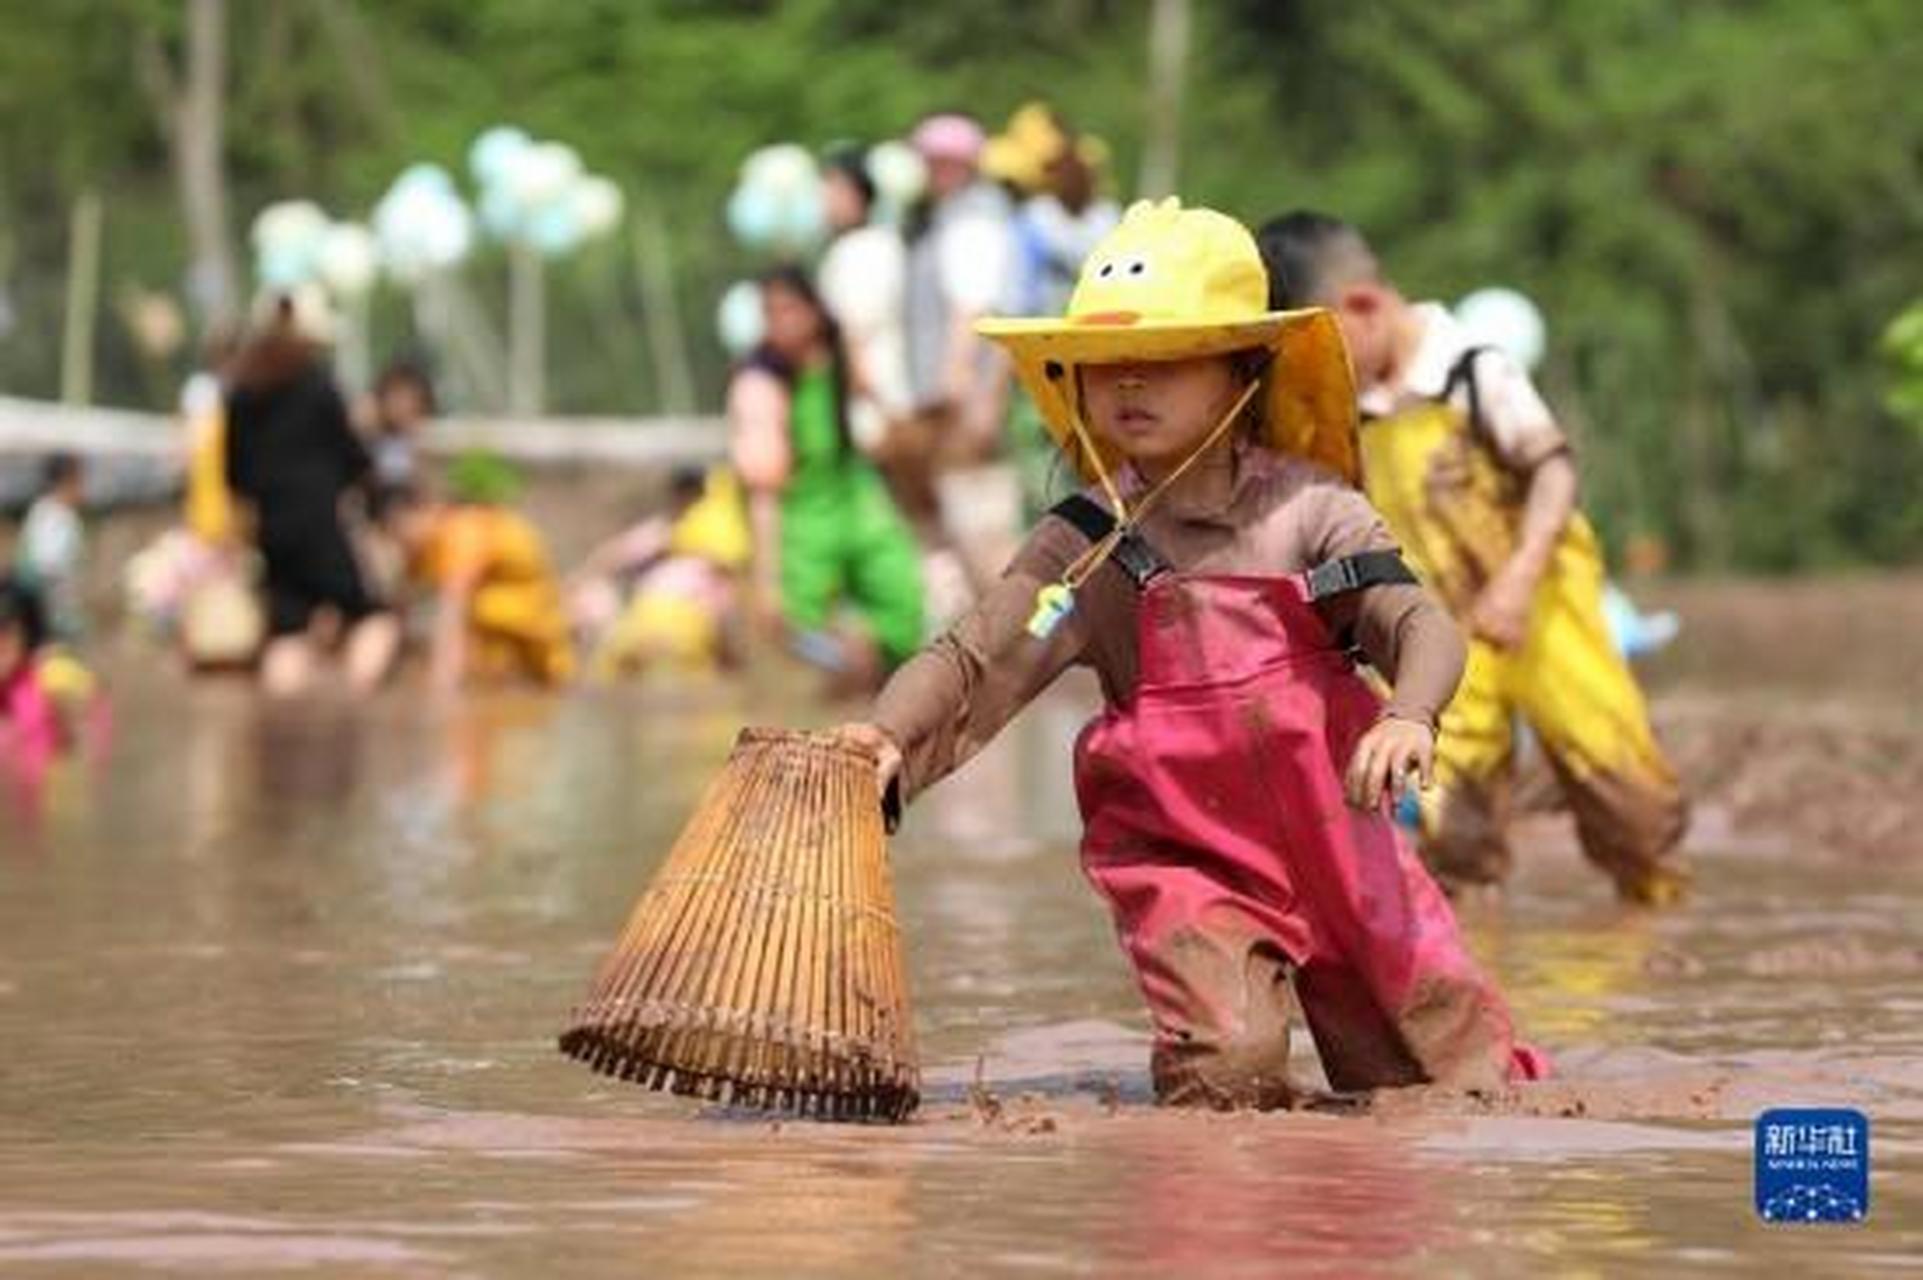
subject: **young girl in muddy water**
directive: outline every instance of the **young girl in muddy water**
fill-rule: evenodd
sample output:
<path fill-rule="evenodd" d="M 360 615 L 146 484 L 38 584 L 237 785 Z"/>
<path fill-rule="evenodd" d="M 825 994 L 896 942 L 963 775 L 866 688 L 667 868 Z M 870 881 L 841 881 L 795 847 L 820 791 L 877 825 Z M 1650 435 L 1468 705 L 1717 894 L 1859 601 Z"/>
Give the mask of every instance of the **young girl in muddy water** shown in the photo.
<path fill-rule="evenodd" d="M 41 761 L 80 742 L 85 730 L 104 724 L 106 707 L 93 673 L 52 642 L 44 608 L 35 592 L 15 579 L 0 576 L 0 761 Z"/>
<path fill-rule="evenodd" d="M 1468 957 L 1445 899 L 1404 843 L 1385 810 L 1394 788 L 1431 770 L 1435 721 L 1461 675 L 1465 647 L 1450 619 L 1404 568 L 1380 519 L 1355 487 L 1354 393 L 1335 319 L 1324 311 L 1267 312 L 1265 271 L 1249 232 L 1224 214 L 1141 202 L 1091 256 L 1062 320 L 986 321 L 980 331 L 1006 346 L 1057 442 L 1092 486 L 1050 511 L 997 584 L 956 626 L 895 673 L 867 721 L 841 730 L 876 752 L 883 790 L 910 799 L 961 765 L 1071 664 L 1094 668 L 1107 708 L 1079 735 L 1075 760 L 1086 875 L 1108 902 L 1155 1025 L 1150 1073 L 1161 1102 L 1220 1107 L 1289 1105 L 1288 1024 L 1298 1001 L 1332 1086 L 1345 1092 L 1428 1082 L 1475 1089 L 1542 1075 L 1544 1060 L 1515 1041 L 1504 999 Z M 1385 707 L 1352 669 L 1350 643 L 1394 684 Z"/>

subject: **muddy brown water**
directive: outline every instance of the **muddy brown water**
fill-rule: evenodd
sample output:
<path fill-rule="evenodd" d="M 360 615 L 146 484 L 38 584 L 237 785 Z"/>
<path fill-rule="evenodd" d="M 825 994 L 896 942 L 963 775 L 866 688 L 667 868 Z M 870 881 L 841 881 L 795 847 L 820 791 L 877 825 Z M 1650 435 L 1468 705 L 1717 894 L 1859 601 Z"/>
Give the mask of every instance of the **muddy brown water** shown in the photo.
<path fill-rule="evenodd" d="M 0 794 L 0 1271 L 27 1276 L 142 1273 L 472 1276 L 1737 1274 L 1766 1261 L 1786 1274 L 1916 1273 L 1923 1246 L 1923 861 L 1869 863 L 1731 834 L 1711 811 L 1697 827 L 1701 892 L 1687 909 L 1656 917 L 1619 912 L 1552 821 L 1529 829 L 1519 882 L 1506 906 L 1469 914 L 1474 944 L 1510 988 L 1521 1021 L 1558 1056 L 1563 1080 L 1499 1100 L 1401 1095 L 1365 1115 L 1192 1116 L 1148 1106 L 1144 1020 L 1102 911 L 1078 877 L 1065 746 L 1085 711 L 1073 695 L 1044 702 L 1007 739 L 912 814 L 895 850 L 929 1096 L 917 1121 L 897 1128 L 828 1126 L 709 1111 L 597 1077 L 554 1052 L 552 1035 L 740 724 L 785 713 L 706 686 L 546 698 L 503 694 L 446 707 L 401 690 L 365 707 L 263 708 L 236 684 L 123 683 L 111 754 Z M 1751 1122 L 1770 1105 L 1858 1105 L 1871 1116 L 1875 1175 L 1870 1222 L 1854 1228 L 1765 1228 L 1751 1210 Z"/>

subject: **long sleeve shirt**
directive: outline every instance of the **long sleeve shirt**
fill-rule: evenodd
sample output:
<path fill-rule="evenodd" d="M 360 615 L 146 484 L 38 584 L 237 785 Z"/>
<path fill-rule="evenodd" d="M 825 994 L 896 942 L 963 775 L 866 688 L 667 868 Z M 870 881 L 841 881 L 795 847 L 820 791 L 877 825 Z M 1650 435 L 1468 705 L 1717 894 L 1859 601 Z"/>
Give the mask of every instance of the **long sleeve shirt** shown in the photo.
<path fill-rule="evenodd" d="M 1092 667 L 1110 706 L 1127 704 L 1138 675 L 1137 589 L 1118 565 L 1104 565 L 1077 589 L 1075 607 L 1049 637 L 1040 640 L 1026 631 L 1040 587 L 1057 581 L 1089 543 L 1064 520 L 1049 518 L 1038 524 L 999 581 L 952 628 L 897 671 L 878 698 L 873 719 L 903 752 L 902 793 L 908 799 L 960 766 L 1071 665 Z M 1246 445 L 1222 456 L 1234 472 L 1226 504 L 1211 508 L 1170 493 L 1141 520 L 1139 532 L 1178 573 L 1287 576 L 1357 552 L 1395 550 L 1394 540 L 1364 496 L 1331 472 L 1309 463 Z M 1333 634 L 1352 637 L 1372 665 L 1394 682 L 1387 714 L 1433 724 L 1461 678 L 1466 651 L 1459 632 L 1442 607 L 1419 585 L 1379 585 L 1317 603 Z"/>

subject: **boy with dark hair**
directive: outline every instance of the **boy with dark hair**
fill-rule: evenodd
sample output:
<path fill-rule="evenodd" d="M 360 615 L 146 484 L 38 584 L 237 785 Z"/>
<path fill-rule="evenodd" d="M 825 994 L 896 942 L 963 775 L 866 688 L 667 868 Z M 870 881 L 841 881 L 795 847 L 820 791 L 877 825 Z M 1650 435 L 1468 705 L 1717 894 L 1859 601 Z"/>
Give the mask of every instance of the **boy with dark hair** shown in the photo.
<path fill-rule="evenodd" d="M 1423 801 L 1424 855 L 1450 889 L 1500 885 L 1512 862 L 1505 831 L 1517 716 L 1534 730 L 1568 797 L 1586 856 L 1611 877 L 1624 900 L 1659 905 L 1679 899 L 1688 881 L 1677 849 L 1686 824 L 1686 805 L 1675 774 L 1654 739 L 1642 693 L 1611 641 L 1602 605 L 1603 567 L 1595 535 L 1577 507 L 1578 476 L 1568 440 L 1521 366 L 1498 349 L 1476 346 L 1440 303 L 1410 303 L 1386 277 L 1358 229 L 1326 214 L 1298 211 L 1269 222 L 1258 235 L 1276 307 L 1325 306 L 1337 313 L 1354 358 L 1363 418 L 1362 449 L 1366 490 L 1423 580 L 1445 600 L 1472 637 L 1466 677 L 1441 721 L 1435 792 Z"/>
<path fill-rule="evenodd" d="M 21 585 L 37 594 L 45 614 L 50 638 L 67 644 L 82 640 L 85 630 L 81 597 L 86 541 L 82 513 L 84 470 L 80 457 L 65 452 L 51 455 L 44 463 L 41 491 L 25 515 L 15 550 L 14 574 Z"/>
<path fill-rule="evenodd" d="M 367 445 L 372 467 L 370 514 L 378 520 L 393 496 L 416 488 L 420 482 L 421 435 L 438 410 L 434 385 L 426 366 L 405 356 L 391 361 L 380 373 L 373 388 L 374 432 Z"/>

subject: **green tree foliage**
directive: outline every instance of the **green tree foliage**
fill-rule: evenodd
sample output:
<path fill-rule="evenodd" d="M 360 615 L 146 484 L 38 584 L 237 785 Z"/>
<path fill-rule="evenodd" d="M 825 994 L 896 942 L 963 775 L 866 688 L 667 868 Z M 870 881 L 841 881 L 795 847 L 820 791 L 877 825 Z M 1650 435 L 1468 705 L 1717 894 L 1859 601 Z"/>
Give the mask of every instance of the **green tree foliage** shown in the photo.
<path fill-rule="evenodd" d="M 1883 334 L 1881 345 L 1889 367 L 1889 387 L 1885 402 L 1891 413 L 1903 419 L 1919 432 L 1923 434 L 1923 299 L 1913 303 L 1895 318 Z"/>
<path fill-rule="evenodd" d="M 1253 220 L 1305 203 L 1363 223 L 1406 292 L 1449 299 L 1491 282 L 1527 291 L 1548 313 L 1552 343 L 1542 380 L 1582 443 L 1589 502 L 1611 538 L 1662 537 L 1689 565 L 1785 568 L 1911 557 L 1923 543 L 1923 438 L 1887 409 L 1878 335 L 1923 288 L 1916 245 L 1923 240 L 1923 29 L 1909 0 L 1617 0 L 1593 6 L 1544 1 L 1196 0 L 1181 189 Z M 741 155 L 761 142 L 886 137 L 928 108 L 962 104 L 993 120 L 1040 94 L 1113 144 L 1120 176 L 1132 177 L 1143 134 L 1146 0 L 990 0 L 932 7 L 879 0 L 248 0 L 233 4 L 230 154 L 237 229 L 267 200 L 304 194 L 339 214 L 364 214 L 404 163 L 431 158 L 458 169 L 476 131 L 503 120 L 571 143 L 660 215 L 673 240 L 679 294 L 711 400 L 724 370 L 710 322 L 718 290 L 754 266 L 727 242 L 720 211 Z M 67 207 L 83 187 L 108 195 L 107 283 L 178 289 L 184 254 L 164 144 L 132 68 L 139 31 L 178 42 L 178 7 L 161 0 L 0 1 L 0 269 L 22 321 L 0 347 L 0 387 L 38 395 L 53 388 Z M 553 287 L 553 392 L 561 410 L 632 412 L 655 407 L 630 244 L 622 241 L 560 266 Z M 115 326 L 103 330 L 101 385 L 125 402 L 158 395 Z M 388 296 L 377 311 L 377 343 L 407 340 L 405 310 Z M 505 273 L 492 255 L 469 272 L 477 296 L 499 302 Z"/>

